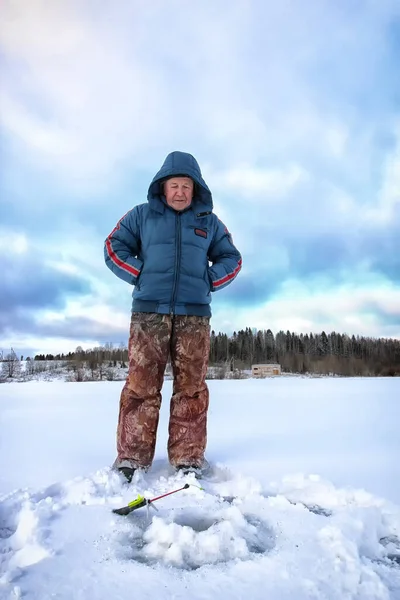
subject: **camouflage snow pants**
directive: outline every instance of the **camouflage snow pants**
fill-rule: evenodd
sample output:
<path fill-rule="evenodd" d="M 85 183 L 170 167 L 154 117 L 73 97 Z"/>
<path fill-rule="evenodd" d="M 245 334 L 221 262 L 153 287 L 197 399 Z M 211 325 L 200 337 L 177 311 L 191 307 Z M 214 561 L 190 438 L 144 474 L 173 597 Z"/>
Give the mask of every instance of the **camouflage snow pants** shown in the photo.
<path fill-rule="evenodd" d="M 207 416 L 209 401 L 209 393 L 205 379 L 208 365 L 210 344 L 210 326 L 208 317 L 163 315 L 154 313 L 132 313 L 129 343 L 129 374 L 121 394 L 117 435 L 117 454 L 116 467 L 125 461 L 134 467 L 146 468 L 150 466 L 154 456 L 164 374 L 168 359 L 170 357 L 174 377 L 170 411 L 168 449 L 168 457 L 171 464 L 175 466 L 183 464 L 201 466 L 203 461 L 207 435 Z"/>

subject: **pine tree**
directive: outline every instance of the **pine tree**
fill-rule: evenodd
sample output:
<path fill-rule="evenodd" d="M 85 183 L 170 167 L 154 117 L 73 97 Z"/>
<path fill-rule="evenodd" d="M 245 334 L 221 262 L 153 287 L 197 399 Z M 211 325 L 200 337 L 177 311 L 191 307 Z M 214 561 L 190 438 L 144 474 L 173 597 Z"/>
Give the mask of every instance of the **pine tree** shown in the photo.
<path fill-rule="evenodd" d="M 266 332 L 265 337 L 265 342 L 266 358 L 267 362 L 275 362 L 276 358 L 275 344 L 275 340 L 273 332 L 269 328 Z"/>

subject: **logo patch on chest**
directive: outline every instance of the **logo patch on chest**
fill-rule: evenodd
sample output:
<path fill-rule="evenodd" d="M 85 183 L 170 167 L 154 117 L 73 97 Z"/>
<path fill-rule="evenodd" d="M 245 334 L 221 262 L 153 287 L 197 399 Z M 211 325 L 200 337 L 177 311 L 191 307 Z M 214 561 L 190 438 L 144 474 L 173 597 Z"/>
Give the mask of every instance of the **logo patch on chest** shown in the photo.
<path fill-rule="evenodd" d="M 195 228 L 194 230 L 195 234 L 201 237 L 206 238 L 207 238 L 207 231 L 199 228 Z"/>

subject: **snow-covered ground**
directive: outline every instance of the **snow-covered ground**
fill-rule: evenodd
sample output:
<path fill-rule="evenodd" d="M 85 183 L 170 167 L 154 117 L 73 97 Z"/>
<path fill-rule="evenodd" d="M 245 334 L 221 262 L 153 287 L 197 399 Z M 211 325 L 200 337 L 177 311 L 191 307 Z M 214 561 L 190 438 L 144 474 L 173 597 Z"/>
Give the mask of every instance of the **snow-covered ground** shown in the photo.
<path fill-rule="evenodd" d="M 102 600 L 210 598 L 288 600 L 400 600 L 400 379 L 360 379 L 283 377 L 274 379 L 209 381 L 210 401 L 208 457 L 214 467 L 212 475 L 200 484 L 190 476 L 182 479 L 170 471 L 166 459 L 168 404 L 172 381 L 165 381 L 156 458 L 151 472 L 137 475 L 128 487 L 108 468 L 114 459 L 116 423 L 121 382 L 84 383 L 32 382 L 0 386 L 0 599 Z M 124 518 L 112 513 L 112 508 L 122 506 L 140 494 L 150 498 L 181 486 L 188 481 L 190 488 L 157 502 L 158 512 L 141 509 Z"/>

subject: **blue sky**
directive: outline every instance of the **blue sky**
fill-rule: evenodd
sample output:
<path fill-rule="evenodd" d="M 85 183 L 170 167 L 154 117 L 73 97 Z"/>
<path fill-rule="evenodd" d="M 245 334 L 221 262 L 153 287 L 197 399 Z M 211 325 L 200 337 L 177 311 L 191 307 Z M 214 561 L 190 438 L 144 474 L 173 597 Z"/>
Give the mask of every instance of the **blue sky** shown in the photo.
<path fill-rule="evenodd" d="M 243 256 L 243 270 L 232 286 L 213 295 L 213 329 L 230 333 L 246 326 L 307 332 L 325 330 L 380 337 L 400 337 L 400 3 L 396 0 L 230 1 L 214 0 L 128 1 L 121 3 L 62 0 L 58 2 L 3 0 L 0 30 L 1 107 L 0 216 L 0 257 L 2 266 L 0 304 L 0 348 L 7 352 L 10 346 L 21 352 L 59 352 L 127 339 L 132 289 L 105 268 L 102 243 L 121 216 L 134 205 L 145 201 L 149 182 L 170 150 L 183 150 L 195 155 L 213 195 L 216 214 L 225 222 Z"/>

